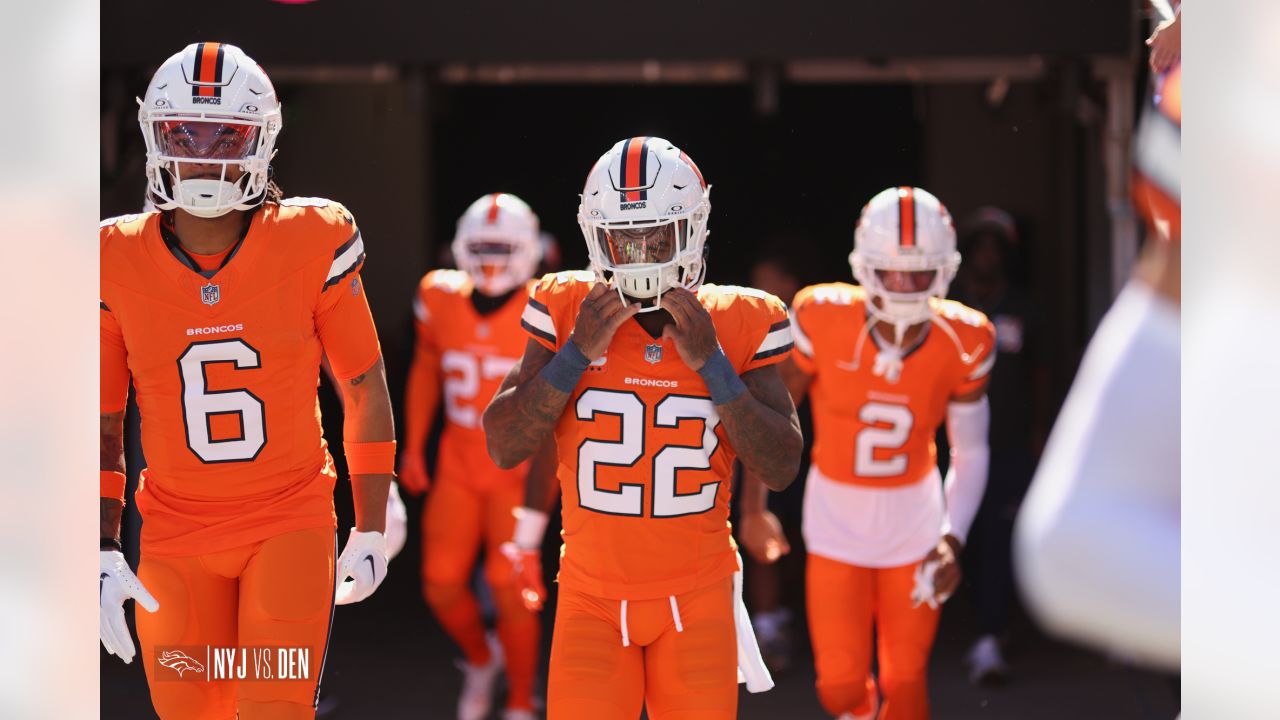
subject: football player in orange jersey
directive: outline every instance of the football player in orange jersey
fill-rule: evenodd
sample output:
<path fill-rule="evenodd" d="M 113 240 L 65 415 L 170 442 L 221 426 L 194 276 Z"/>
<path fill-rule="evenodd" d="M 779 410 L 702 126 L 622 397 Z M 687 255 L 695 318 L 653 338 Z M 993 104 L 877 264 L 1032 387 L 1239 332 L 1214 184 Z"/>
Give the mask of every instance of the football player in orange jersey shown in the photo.
<path fill-rule="evenodd" d="M 160 717 L 313 718 L 335 601 L 348 604 L 368 597 L 386 577 L 384 518 L 394 463 L 394 432 L 379 343 L 360 278 L 365 248 L 352 215 L 337 202 L 314 198 L 282 199 L 268 168 L 282 120 L 274 88 L 262 69 L 236 46 L 206 41 L 190 45 L 160 66 L 141 102 L 140 122 L 147 148 L 148 191 L 158 211 L 104 220 L 101 230 L 101 548 L 100 631 L 105 648 L 130 663 L 136 652 L 122 610 L 126 598 L 138 600 L 138 634 L 154 707 Z M 316 392 L 322 353 L 340 382 L 345 406 L 344 442 L 357 521 L 335 566 L 334 466 L 322 433 Z M 142 419 L 142 440 L 147 460 L 135 497 L 144 520 L 140 566 L 135 577 L 120 551 L 120 521 L 124 492 L 123 415 L 131 379 Z M 209 658 L 218 647 L 245 653 L 262 647 L 292 647 L 308 667 L 295 667 L 295 678 L 241 682 L 213 677 Z"/>
<path fill-rule="evenodd" d="M 878 193 L 861 211 L 850 261 L 860 287 L 839 282 L 812 286 L 798 292 L 792 312 L 796 352 L 781 369 L 794 399 L 811 394 L 815 437 L 804 508 L 803 531 L 809 553 L 807 572 L 808 609 L 820 701 L 832 715 L 845 719 L 899 720 L 928 717 L 926 670 L 941 603 L 955 590 L 960 578 L 958 556 L 982 496 L 987 474 L 989 412 L 984 388 L 995 358 L 994 328 L 981 313 L 943 298 L 960 262 L 950 215 L 932 193 L 902 186 Z M 938 475 L 934 435 L 945 417 L 953 454 L 945 486 Z M 769 543 L 774 521 L 754 523 L 762 532 L 742 537 L 745 543 Z M 879 684 L 872 678 L 873 626 L 878 647 Z M 764 494 L 763 484 L 748 478 L 743 493 Z M 752 548 L 753 554 L 766 555 L 766 548 Z"/>
<path fill-rule="evenodd" d="M 523 605 L 515 587 L 511 564 L 499 548 L 514 530 L 513 510 L 523 504 L 526 478 L 533 468 L 548 478 L 555 470 L 547 463 L 525 463 L 510 469 L 497 468 L 487 454 L 480 416 L 504 376 L 517 363 L 526 341 L 519 322 L 542 252 L 537 218 L 527 204 L 512 194 L 493 193 L 476 200 L 459 219 L 451 250 L 460 270 L 433 270 L 422 279 L 414 303 L 418 339 L 406 389 L 405 447 L 400 459 L 400 475 L 405 488 L 416 494 L 431 488 L 423 512 L 423 592 L 434 614 L 464 653 L 464 683 L 457 710 L 459 720 L 488 718 L 495 681 L 505 659 L 509 684 L 505 719 L 522 720 L 533 717 L 532 688 L 536 671 L 540 629 L 537 615 Z M 468 585 L 480 545 L 486 546 L 486 573 L 497 607 L 499 648 L 487 640 L 479 606 Z M 424 451 L 443 389 L 445 421 L 434 484 L 429 482 Z M 554 459 L 549 444 L 543 459 Z"/>
<path fill-rule="evenodd" d="M 587 177 L 578 214 L 594 272 L 566 272 L 546 276 L 536 285 L 522 318 L 530 337 L 520 364 L 507 377 L 483 416 L 489 452 L 501 467 L 515 467 L 555 435 L 563 500 L 563 535 L 558 602 L 549 671 L 548 716 L 557 720 L 636 719 L 645 705 L 651 719 L 736 717 L 736 667 L 741 665 L 751 691 L 771 688 L 741 600 L 739 566 L 728 523 L 731 469 L 735 456 L 771 487 L 784 488 L 794 477 L 802 448 L 798 419 L 776 366 L 793 345 L 784 304 L 759 290 L 703 284 L 710 188 L 690 158 L 661 137 L 635 137 L 618 142 L 598 160 Z M 531 567 L 545 517 L 534 520 L 536 507 L 521 510 L 514 542 Z"/>

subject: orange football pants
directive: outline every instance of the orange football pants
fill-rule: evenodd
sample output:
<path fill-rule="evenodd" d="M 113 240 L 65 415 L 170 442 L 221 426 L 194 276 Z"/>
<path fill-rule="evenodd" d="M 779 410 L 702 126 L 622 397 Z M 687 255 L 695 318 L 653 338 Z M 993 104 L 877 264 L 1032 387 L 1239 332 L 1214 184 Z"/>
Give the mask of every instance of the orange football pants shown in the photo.
<path fill-rule="evenodd" d="M 807 562 L 807 600 L 811 639 L 815 657 L 817 693 L 825 709 L 834 717 L 846 712 L 867 713 L 876 684 L 871 675 L 872 644 L 878 641 L 879 687 L 882 703 L 878 720 L 919 720 L 929 718 L 926 670 L 940 612 L 923 604 L 913 609 L 910 595 L 914 586 L 915 564 L 892 568 L 869 568 L 854 566 L 810 553 Z M 873 624 L 877 635 L 873 642 Z"/>
<path fill-rule="evenodd" d="M 651 720 L 730 720 L 736 716 L 738 694 L 736 632 L 733 617 L 732 577 L 727 577 L 701 589 L 672 597 L 627 602 L 623 611 L 623 601 L 601 598 L 561 587 L 553 633 L 548 685 L 548 720 L 637 720 L 644 704 Z M 624 622 L 628 644 L 624 646 Z"/>
<path fill-rule="evenodd" d="M 479 665 L 488 663 L 490 656 L 479 606 L 470 586 L 471 575 L 481 543 L 486 546 L 485 577 L 493 592 L 497 613 L 497 634 L 504 650 L 508 689 L 507 708 L 512 709 L 532 709 L 532 696 L 540 643 L 540 625 L 537 615 L 524 608 L 515 585 L 512 565 L 500 551 L 501 544 L 511 540 L 515 524 L 513 509 L 523 504 L 524 489 L 522 483 L 506 483 L 484 491 L 474 489 L 456 481 L 444 479 L 433 484 L 424 507 L 423 531 L 423 590 L 425 599 L 439 622 L 458 645 L 469 663 Z"/>
<path fill-rule="evenodd" d="M 331 526 L 289 532 L 252 544 L 210 554 L 180 557 L 149 557 L 145 545 L 137 576 L 160 603 L 158 612 L 137 611 L 136 620 L 142 660 L 156 713 L 164 720 L 288 720 L 313 718 L 333 614 L 336 530 Z M 309 678 L 305 680 L 205 680 L 202 674 L 180 673 L 159 663 L 159 653 L 174 646 L 200 647 L 205 645 L 228 648 L 275 646 L 309 648 Z M 206 655 L 195 659 L 204 664 Z"/>

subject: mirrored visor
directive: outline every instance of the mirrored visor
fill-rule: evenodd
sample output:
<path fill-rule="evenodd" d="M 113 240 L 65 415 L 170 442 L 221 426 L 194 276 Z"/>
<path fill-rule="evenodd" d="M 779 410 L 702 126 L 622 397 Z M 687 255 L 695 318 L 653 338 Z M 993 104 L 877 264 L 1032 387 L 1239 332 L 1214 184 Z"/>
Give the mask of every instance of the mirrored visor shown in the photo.
<path fill-rule="evenodd" d="M 929 290 L 937 275 L 937 270 L 911 271 L 904 271 L 876 269 L 876 275 L 885 290 L 895 293 L 917 293 Z"/>
<path fill-rule="evenodd" d="M 260 128 L 254 125 L 238 123 L 224 123 L 213 121 L 163 121 L 156 123 L 157 147 L 162 155 L 174 157 L 216 160 L 241 160 L 253 155 L 256 149 Z"/>
<path fill-rule="evenodd" d="M 634 264 L 648 264 L 669 262 L 675 257 L 677 246 L 677 228 L 682 221 L 656 226 L 627 229 L 620 228 L 596 229 L 597 242 L 605 258 L 615 266 Z"/>

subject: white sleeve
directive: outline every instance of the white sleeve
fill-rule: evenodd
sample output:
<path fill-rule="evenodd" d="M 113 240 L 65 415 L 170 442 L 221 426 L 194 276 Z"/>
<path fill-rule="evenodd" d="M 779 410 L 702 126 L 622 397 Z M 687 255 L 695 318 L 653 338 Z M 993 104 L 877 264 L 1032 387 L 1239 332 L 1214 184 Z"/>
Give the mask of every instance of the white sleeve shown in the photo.
<path fill-rule="evenodd" d="M 951 459 L 944 485 L 946 501 L 943 534 L 952 534 L 964 543 L 983 497 L 988 477 L 990 453 L 988 439 L 990 420 L 990 405 L 985 393 L 977 402 L 949 403 L 947 413 L 947 429 L 951 452 Z"/>
<path fill-rule="evenodd" d="M 1104 320 L 1088 350 L 1019 515 L 1014 536 L 1015 569 L 1023 594 L 1038 619 L 1051 631 L 1167 670 L 1180 668 L 1180 321 L 1177 311 L 1143 287 L 1130 282 Z"/>

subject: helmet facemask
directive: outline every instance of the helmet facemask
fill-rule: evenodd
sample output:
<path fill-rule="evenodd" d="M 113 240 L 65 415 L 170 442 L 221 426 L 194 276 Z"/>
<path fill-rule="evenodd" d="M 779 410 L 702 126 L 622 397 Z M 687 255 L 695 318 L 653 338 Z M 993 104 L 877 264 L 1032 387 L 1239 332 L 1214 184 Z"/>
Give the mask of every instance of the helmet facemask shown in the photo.
<path fill-rule="evenodd" d="M 499 235 L 473 235 L 455 239 L 452 249 L 457 266 L 471 277 L 474 285 L 484 295 L 497 297 L 509 292 L 528 280 L 532 275 L 540 258 L 530 243 L 515 242 L 512 238 Z"/>
<path fill-rule="evenodd" d="M 934 315 L 933 300 L 944 298 L 959 266 L 961 256 L 955 251 L 944 257 L 926 256 L 886 258 L 868 256 L 855 249 L 849 257 L 854 276 L 865 289 L 869 297 L 868 312 L 876 319 L 894 327 L 897 343 L 901 343 L 907 329 L 914 325 L 931 320 Z M 892 287 L 885 280 L 891 280 Z"/>
<path fill-rule="evenodd" d="M 143 109 L 140 119 L 147 148 L 147 170 L 148 187 L 157 208 L 164 210 L 181 209 L 195 216 L 209 218 L 221 216 L 233 210 L 249 210 L 261 204 L 265 197 L 269 179 L 269 164 L 280 127 L 278 111 L 265 115 L 236 115 L 150 111 Z"/>
<path fill-rule="evenodd" d="M 587 241 L 592 268 L 601 281 L 611 283 L 623 300 L 640 300 L 643 306 L 639 312 L 650 312 L 661 309 L 661 295 L 675 286 L 695 292 L 705 277 L 704 249 L 710 203 L 705 199 L 689 213 L 653 220 L 601 221 L 580 215 L 580 224 Z"/>

